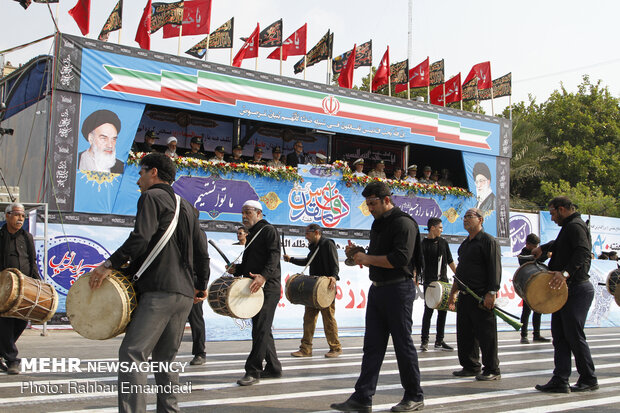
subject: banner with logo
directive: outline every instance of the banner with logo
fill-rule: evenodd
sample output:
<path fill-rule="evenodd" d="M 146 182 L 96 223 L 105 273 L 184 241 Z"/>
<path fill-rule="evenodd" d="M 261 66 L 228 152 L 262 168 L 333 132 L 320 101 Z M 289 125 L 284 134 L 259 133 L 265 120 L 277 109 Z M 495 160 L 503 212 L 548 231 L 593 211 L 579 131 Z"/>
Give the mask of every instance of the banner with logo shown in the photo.
<path fill-rule="evenodd" d="M 525 239 L 531 232 L 539 236 L 540 236 L 539 223 L 539 215 L 535 213 L 530 213 L 511 211 L 510 214 L 510 222 L 509 226 L 510 230 L 510 246 L 511 244 L 510 256 L 517 256 L 525 246 Z"/>

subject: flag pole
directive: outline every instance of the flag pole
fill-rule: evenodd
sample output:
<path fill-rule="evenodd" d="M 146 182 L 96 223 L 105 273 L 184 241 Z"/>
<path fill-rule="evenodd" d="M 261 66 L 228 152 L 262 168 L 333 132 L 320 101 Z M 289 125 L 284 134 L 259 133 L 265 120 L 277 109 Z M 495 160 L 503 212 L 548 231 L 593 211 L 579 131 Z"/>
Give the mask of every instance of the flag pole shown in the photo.
<path fill-rule="evenodd" d="M 509 117 L 512 122 L 512 108 L 511 93 L 509 96 Z"/>
<path fill-rule="evenodd" d="M 307 64 L 307 55 L 304 55 L 304 80 L 306 80 Z"/>
<path fill-rule="evenodd" d="M 430 82 L 429 80 L 429 85 L 427 87 L 427 102 L 425 103 L 430 103 Z M 429 76 L 430 78 L 430 73 Z"/>
<path fill-rule="evenodd" d="M 121 38 L 122 26 L 118 31 L 118 44 L 121 44 Z"/>
<path fill-rule="evenodd" d="M 391 69 L 390 67 L 388 78 L 388 94 L 391 98 Z"/>
<path fill-rule="evenodd" d="M 280 48 L 280 76 L 282 76 L 283 72 L 283 45 L 281 45 Z"/>
<path fill-rule="evenodd" d="M 443 90 L 443 105 L 445 108 L 446 104 L 445 87 L 445 81 L 442 86 Z"/>
<path fill-rule="evenodd" d="M 181 42 L 183 27 L 183 20 L 180 26 L 179 36 L 178 45 L 178 56 L 180 56 L 181 50 Z"/>
<path fill-rule="evenodd" d="M 372 67 L 372 63 L 370 67 L 369 80 L 369 90 L 371 94 L 372 92 L 372 82 L 373 78 Z"/>
<path fill-rule="evenodd" d="M 491 91 L 491 104 L 492 112 L 492 116 L 494 116 L 494 101 L 493 103 L 494 97 L 493 86 L 492 84 Z"/>
<path fill-rule="evenodd" d="M 210 40 L 210 34 L 208 34 L 207 39 L 207 43 L 205 51 L 204 60 L 207 61 L 208 59 L 208 55 Z"/>
<path fill-rule="evenodd" d="M 411 99 L 410 92 L 410 83 L 408 79 L 407 84 L 407 100 L 410 100 Z M 408 78 L 408 75 L 407 76 Z"/>

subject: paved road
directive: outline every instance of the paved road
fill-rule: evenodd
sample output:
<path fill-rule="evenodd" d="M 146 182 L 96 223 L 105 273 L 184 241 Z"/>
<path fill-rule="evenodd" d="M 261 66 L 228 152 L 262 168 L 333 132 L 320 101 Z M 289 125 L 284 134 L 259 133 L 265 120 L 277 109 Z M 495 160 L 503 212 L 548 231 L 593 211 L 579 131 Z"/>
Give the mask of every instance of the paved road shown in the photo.
<path fill-rule="evenodd" d="M 501 381 L 485 383 L 452 377 L 451 372 L 459 367 L 455 352 L 431 351 L 419 354 L 427 412 L 531 412 L 576 411 L 608 412 L 620 410 L 620 328 L 600 328 L 587 331 L 601 387 L 597 392 L 560 395 L 543 394 L 532 389 L 536 383 L 546 383 L 553 367 L 552 344 L 541 343 L 520 345 L 518 332 L 500 332 Z M 191 383 L 191 393 L 182 395 L 180 404 L 183 412 L 271 412 L 330 412 L 329 403 L 345 400 L 351 392 L 359 371 L 362 353 L 362 338 L 343 338 L 344 354 L 338 359 L 327 359 L 322 356 L 327 350 L 324 338 L 316 338 L 313 358 L 297 359 L 288 355 L 298 347 L 298 340 L 278 340 L 276 344 L 285 371 L 281 379 L 264 380 L 252 387 L 239 387 L 234 382 L 243 375 L 243 365 L 251 343 L 244 341 L 207 343 L 207 363 L 202 366 L 188 366 L 181 375 L 181 383 Z M 0 375 L 0 411 L 29 412 L 116 412 L 115 373 L 103 371 L 87 372 L 88 362 L 106 362 L 115 360 L 120 340 L 94 341 L 87 340 L 70 331 L 52 331 L 44 338 L 35 330 L 27 330 L 19 341 L 20 355 L 26 358 L 36 357 L 79 358 L 83 372 L 25 373 L 15 376 Z M 388 351 L 381 373 L 373 408 L 375 412 L 386 411 L 401 399 L 402 394 L 394 353 Z M 187 330 L 178 358 L 182 363 L 191 360 L 191 338 Z M 149 397 L 149 409 L 154 411 L 154 397 Z M 455 335 L 448 335 L 447 342 L 455 344 Z M 419 336 L 415 335 L 414 342 L 419 344 Z"/>

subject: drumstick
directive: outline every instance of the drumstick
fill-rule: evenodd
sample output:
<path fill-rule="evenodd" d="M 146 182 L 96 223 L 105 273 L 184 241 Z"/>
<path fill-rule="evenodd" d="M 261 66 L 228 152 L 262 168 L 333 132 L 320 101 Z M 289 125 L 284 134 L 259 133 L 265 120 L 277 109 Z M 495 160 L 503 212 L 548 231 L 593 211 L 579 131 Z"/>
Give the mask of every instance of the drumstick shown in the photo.
<path fill-rule="evenodd" d="M 209 242 L 207 243 L 211 244 L 222 257 L 228 266 L 230 265 L 230 261 L 217 245 L 211 239 L 207 241 Z"/>
<path fill-rule="evenodd" d="M 281 236 L 281 240 L 282 250 L 285 256 L 286 255 L 287 255 L 285 247 L 285 241 L 284 234 L 282 231 Z"/>

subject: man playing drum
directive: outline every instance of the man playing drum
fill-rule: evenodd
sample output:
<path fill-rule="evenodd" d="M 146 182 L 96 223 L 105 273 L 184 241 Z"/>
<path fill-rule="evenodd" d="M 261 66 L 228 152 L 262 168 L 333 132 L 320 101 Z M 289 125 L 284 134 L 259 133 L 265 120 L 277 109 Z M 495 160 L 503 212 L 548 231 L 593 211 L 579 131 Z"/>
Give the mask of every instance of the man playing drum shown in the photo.
<path fill-rule="evenodd" d="M 203 301 L 206 297 L 206 287 L 209 276 L 209 259 L 205 233 L 201 230 L 192 204 L 181 198 L 177 225 L 173 235 L 134 286 L 138 295 L 138 306 L 134 311 L 119 350 L 119 362 L 138 367 L 151 357 L 153 362 L 161 362 L 167 365 L 174 360 L 181 342 L 185 325 L 193 303 Z M 99 288 L 106 277 L 129 261 L 128 274 L 135 274 L 174 219 L 177 201 L 171 185 L 175 178 L 176 168 L 172 160 L 162 153 L 150 153 L 140 160 L 141 167 L 137 183 L 142 193 L 138 201 L 135 225 L 127 240 L 104 262 L 91 272 L 90 285 L 93 290 Z M 146 411 L 146 394 L 153 392 L 152 387 L 147 387 L 147 373 L 134 368 L 126 372 L 119 369 L 118 378 L 118 399 L 120 412 Z M 170 371 L 159 371 L 154 373 L 157 386 L 157 411 L 180 411 L 174 389 L 179 387 L 178 374 Z M 197 282 L 192 281 L 195 273 Z"/>
<path fill-rule="evenodd" d="M 453 376 L 462 377 L 475 376 L 476 380 L 484 381 L 497 380 L 501 379 L 499 366 L 498 351 L 497 324 L 495 315 L 492 311 L 501 280 L 501 254 L 499 245 L 494 237 L 486 233 L 483 229 L 483 212 L 477 208 L 470 208 L 464 216 L 464 228 L 469 234 L 458 249 L 459 262 L 456 271 L 457 278 L 484 300 L 481 304 L 469 293 L 461 283 L 455 280 L 452 287 L 449 302 L 449 307 L 454 308 L 456 302 L 457 320 L 457 338 L 458 356 L 462 369 L 453 372 Z M 482 372 L 480 361 L 480 350 L 482 354 Z"/>
<path fill-rule="evenodd" d="M 441 219 L 437 218 L 430 218 L 427 223 L 428 233 L 427 237 L 422 241 L 422 249 L 425 263 L 422 278 L 425 294 L 429 286 L 429 284 L 434 281 L 448 282 L 447 273 L 447 266 L 449 265 L 453 272 L 456 273 L 456 267 L 447 241 L 441 237 L 443 227 Z M 453 348 L 444 342 L 444 330 L 447 310 L 438 310 L 436 330 L 437 330 L 434 348 L 439 350 L 448 351 L 453 351 Z M 430 325 L 433 309 L 425 304 L 422 324 L 421 347 L 421 351 L 427 351 L 429 338 Z"/>
<path fill-rule="evenodd" d="M 353 256 L 355 264 L 369 267 L 369 277 L 373 284 L 369 287 L 366 315 L 366 323 L 361 370 L 354 392 L 345 402 L 331 404 L 332 409 L 343 411 L 372 412 L 372 398 L 375 393 L 381 367 L 386 352 L 389 336 L 391 335 L 397 359 L 401 383 L 405 390 L 403 399 L 390 410 L 394 412 L 405 412 L 421 410 L 424 406 L 417 353 L 411 337 L 412 329 L 412 312 L 416 289 L 413 281 L 414 271 L 420 271 L 422 264 L 421 240 L 418 227 L 413 218 L 394 205 L 391 198 L 391 189 L 383 182 L 370 182 L 362 192 L 367 206 L 374 219 L 371 229 L 368 253 L 358 252 Z"/>
<path fill-rule="evenodd" d="M 310 276 L 326 276 L 330 278 L 329 289 L 335 289 L 339 271 L 338 255 L 334 241 L 323 236 L 321 227 L 316 224 L 311 224 L 306 227 L 305 237 L 308 241 L 310 252 L 305 259 L 294 258 L 287 255 L 283 255 L 284 261 L 305 267 L 314 255 L 314 259 L 310 263 Z M 303 320 L 304 332 L 299 351 L 290 354 L 295 357 L 312 357 L 312 343 L 319 312 L 322 316 L 325 335 L 331 351 L 324 355 L 329 358 L 337 357 L 343 352 L 338 337 L 338 331 L 335 316 L 335 299 L 330 306 L 322 309 L 306 306 Z"/>
<path fill-rule="evenodd" d="M 25 210 L 23 205 L 19 203 L 11 203 L 5 210 L 6 222 L 0 230 L 0 271 L 9 268 L 16 268 L 24 275 L 36 279 L 41 279 L 36 262 L 36 254 L 32 235 L 22 227 L 25 220 Z M 18 352 L 16 342 L 23 332 L 27 325 L 27 321 L 16 318 L 0 317 L 0 364 L 0 370 L 5 371 L 9 374 L 20 374 L 20 360 L 17 356 Z"/>
<path fill-rule="evenodd" d="M 574 204 L 566 197 L 556 197 L 550 201 L 548 205 L 551 218 L 561 229 L 556 239 L 533 250 L 532 254 L 537 258 L 543 254 L 552 253 L 549 268 L 554 275 L 549 284 L 551 288 L 558 289 L 566 282 L 568 289 L 568 298 L 566 304 L 559 310 L 552 314 L 551 327 L 553 341 L 555 366 L 551 380 L 546 385 L 535 385 L 536 389 L 543 392 L 563 393 L 589 391 L 593 391 L 599 388 L 594 365 L 584 331 L 584 327 L 588 312 L 594 297 L 594 288 L 590 282 L 588 273 L 591 265 L 591 236 L 588 228 L 577 212 Z M 575 386 L 569 386 L 569 379 L 571 372 L 571 352 L 575 357 L 575 362 L 579 377 Z"/>
<path fill-rule="evenodd" d="M 248 386 L 259 382 L 259 378 L 277 378 L 282 376 L 282 366 L 277 357 L 274 340 L 271 330 L 274 316 L 281 294 L 280 240 L 277 230 L 263 218 L 262 206 L 259 201 L 249 200 L 242 205 L 242 223 L 248 230 L 247 242 L 240 265 L 230 265 L 228 272 L 237 276 L 252 277 L 253 281 L 249 288 L 253 294 L 263 287 L 264 295 L 264 302 L 262 308 L 252 319 L 252 348 L 245 364 L 245 375 L 236 382 L 242 386 Z M 263 369 L 263 361 L 267 362 Z"/>

